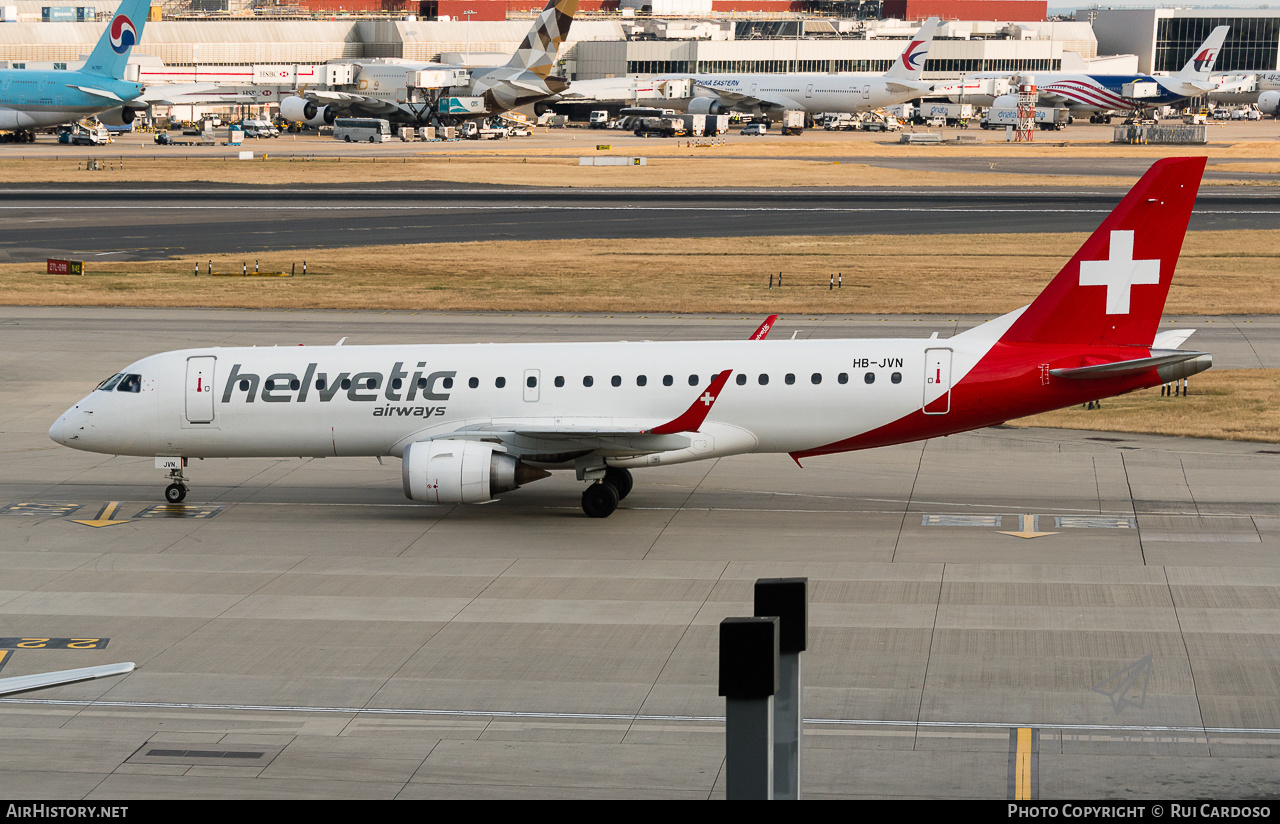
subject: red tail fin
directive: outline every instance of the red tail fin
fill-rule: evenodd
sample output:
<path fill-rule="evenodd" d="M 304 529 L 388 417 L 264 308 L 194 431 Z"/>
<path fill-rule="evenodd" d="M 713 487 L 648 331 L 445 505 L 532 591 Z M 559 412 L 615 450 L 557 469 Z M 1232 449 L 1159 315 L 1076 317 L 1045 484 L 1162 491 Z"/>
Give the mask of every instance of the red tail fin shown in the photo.
<path fill-rule="evenodd" d="M 1206 161 L 1205 157 L 1161 159 L 1155 163 L 1052 281 L 1000 339 L 1005 342 L 1112 344 L 1149 345 L 1155 336 Z"/>

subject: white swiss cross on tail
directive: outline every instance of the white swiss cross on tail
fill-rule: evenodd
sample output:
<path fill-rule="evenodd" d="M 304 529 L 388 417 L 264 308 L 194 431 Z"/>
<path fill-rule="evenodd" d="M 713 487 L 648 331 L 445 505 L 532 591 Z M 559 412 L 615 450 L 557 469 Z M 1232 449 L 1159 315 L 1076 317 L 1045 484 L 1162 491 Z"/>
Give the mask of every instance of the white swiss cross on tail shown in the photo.
<path fill-rule="evenodd" d="M 1080 262 L 1079 282 L 1080 286 L 1105 286 L 1107 290 L 1106 297 L 1106 315 L 1129 314 L 1131 287 L 1135 285 L 1155 285 L 1160 283 L 1160 263 L 1159 259 L 1133 260 L 1134 231 L 1110 231 L 1109 256 L 1107 260 Z"/>

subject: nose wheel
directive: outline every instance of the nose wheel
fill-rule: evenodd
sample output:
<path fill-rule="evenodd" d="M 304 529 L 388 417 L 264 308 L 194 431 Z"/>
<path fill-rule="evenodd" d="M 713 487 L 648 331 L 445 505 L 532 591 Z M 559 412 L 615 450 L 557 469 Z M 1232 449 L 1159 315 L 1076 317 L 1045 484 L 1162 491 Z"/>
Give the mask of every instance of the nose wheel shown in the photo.
<path fill-rule="evenodd" d="M 179 482 L 175 482 L 167 486 L 165 492 L 165 498 L 170 503 L 181 503 L 185 498 L 187 493 L 187 489 L 185 485 Z"/>
<path fill-rule="evenodd" d="M 187 489 L 183 469 L 186 463 L 186 458 L 179 459 L 157 459 L 158 468 L 162 462 L 168 469 L 168 478 L 171 482 L 165 489 L 165 498 L 167 502 L 172 504 L 181 503 L 187 495 Z"/>

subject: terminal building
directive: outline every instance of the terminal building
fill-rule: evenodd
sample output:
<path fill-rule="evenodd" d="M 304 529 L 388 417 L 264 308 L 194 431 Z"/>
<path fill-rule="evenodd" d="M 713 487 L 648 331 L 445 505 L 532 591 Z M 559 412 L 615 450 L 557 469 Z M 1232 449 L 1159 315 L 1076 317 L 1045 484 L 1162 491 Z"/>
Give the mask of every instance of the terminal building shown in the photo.
<path fill-rule="evenodd" d="M 1280 10 L 1260 8 L 1248 9 L 1214 8 L 1192 9 L 1182 8 L 1110 9 L 1090 8 L 1075 12 L 1075 20 L 1090 23 L 1097 36 L 1099 49 L 1104 53 L 1137 55 L 1137 71 L 1177 73 L 1192 56 L 1193 50 L 1205 40 L 1213 28 L 1223 24 L 1231 27 L 1215 67 L 1216 71 L 1226 73 L 1273 71 L 1280 68 Z"/>

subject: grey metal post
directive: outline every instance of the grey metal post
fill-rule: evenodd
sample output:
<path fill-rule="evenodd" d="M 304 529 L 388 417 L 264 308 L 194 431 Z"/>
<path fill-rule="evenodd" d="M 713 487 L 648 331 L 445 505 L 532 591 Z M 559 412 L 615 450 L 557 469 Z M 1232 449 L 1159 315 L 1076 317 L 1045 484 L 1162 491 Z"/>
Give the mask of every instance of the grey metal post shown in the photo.
<path fill-rule="evenodd" d="M 774 797 L 773 762 L 774 758 L 773 727 L 774 696 L 778 687 L 778 619 L 774 617 L 758 618 L 726 618 L 720 625 L 719 694 L 726 698 L 726 795 L 729 800 L 770 800 Z"/>
<path fill-rule="evenodd" d="M 774 699 L 774 798 L 780 800 L 799 800 L 801 784 L 802 704 L 801 653 L 807 648 L 807 578 L 757 579 L 754 592 L 754 612 L 757 617 L 775 616 L 779 617 L 779 686 Z"/>

